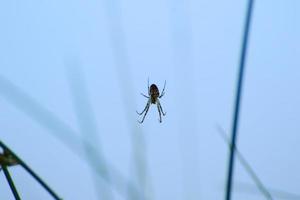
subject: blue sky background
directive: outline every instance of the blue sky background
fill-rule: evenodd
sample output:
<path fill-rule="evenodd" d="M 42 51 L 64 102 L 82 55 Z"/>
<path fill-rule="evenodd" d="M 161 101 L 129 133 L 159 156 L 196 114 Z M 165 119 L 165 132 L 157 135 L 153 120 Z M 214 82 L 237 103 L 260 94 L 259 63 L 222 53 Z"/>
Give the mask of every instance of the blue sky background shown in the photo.
<path fill-rule="evenodd" d="M 79 1 L 35 0 L 21 1 L 0 1 L 0 138 L 22 158 L 64 199 L 132 199 L 131 193 L 117 174 L 121 175 L 150 199 L 223 199 L 227 168 L 227 145 L 217 133 L 216 125 L 220 124 L 229 134 L 231 125 L 237 70 L 247 1 L 155 0 L 151 1 L 121 0 Z M 300 187 L 299 131 L 300 101 L 300 25 L 300 2 L 295 0 L 279 1 L 255 1 L 247 59 L 238 138 L 238 147 L 267 187 L 298 194 Z M 157 109 L 152 105 L 144 123 L 139 125 L 136 110 L 141 111 L 147 102 L 140 92 L 147 93 L 147 77 L 151 83 L 157 84 L 161 90 L 167 80 L 166 93 L 160 102 L 167 114 L 163 119 L 163 123 L 159 124 Z M 10 171 L 21 196 L 25 199 L 52 199 L 21 167 L 12 167 Z M 235 167 L 233 199 L 264 199 L 237 160 Z M 0 182 L 0 199 L 14 199 L 2 172 Z M 91 144 L 101 157 L 100 167 L 95 164 L 92 152 L 87 151 L 86 143 Z M 112 185 L 99 178 L 100 168 L 107 169 Z M 49 116 L 55 115 L 62 123 L 58 126 Z M 274 192 L 274 199 L 279 199 Z"/>

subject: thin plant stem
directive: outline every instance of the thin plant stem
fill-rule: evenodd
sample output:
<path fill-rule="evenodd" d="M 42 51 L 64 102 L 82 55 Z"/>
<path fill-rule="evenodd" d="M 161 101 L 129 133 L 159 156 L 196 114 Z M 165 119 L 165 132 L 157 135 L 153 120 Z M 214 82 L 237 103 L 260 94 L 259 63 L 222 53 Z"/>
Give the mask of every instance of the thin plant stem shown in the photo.
<path fill-rule="evenodd" d="M 231 200 L 232 184 L 233 175 L 234 167 L 234 163 L 235 149 L 234 149 L 236 142 L 238 129 L 239 115 L 241 98 L 242 88 L 246 58 L 248 43 L 249 34 L 251 19 L 254 0 L 249 0 L 247 9 L 243 38 L 241 52 L 239 66 L 239 71 L 238 78 L 236 95 L 235 100 L 235 105 L 233 119 L 232 123 L 231 144 L 229 155 L 228 169 L 226 187 L 226 194 L 225 199 L 227 200 Z"/>
<path fill-rule="evenodd" d="M 21 200 L 21 199 L 15 186 L 13 181 L 7 168 L 7 166 L 3 165 L 2 164 L 2 168 L 4 172 L 4 173 L 9 185 L 12 192 L 16 200 Z"/>
<path fill-rule="evenodd" d="M 237 147 L 232 145 L 231 145 L 230 141 L 225 132 L 220 126 L 217 126 L 218 132 L 223 139 L 228 145 L 229 149 L 233 146 L 234 150 L 235 148 L 236 155 L 241 164 L 252 179 L 259 190 L 266 198 L 266 199 L 271 200 L 273 199 L 270 192 L 268 190 L 264 185 L 249 163 L 241 153 Z"/>
<path fill-rule="evenodd" d="M 4 149 L 8 151 L 18 162 L 37 182 L 55 199 L 57 200 L 61 200 L 57 194 L 39 177 L 23 160 L 19 157 L 10 149 L 0 140 L 0 146 Z"/>

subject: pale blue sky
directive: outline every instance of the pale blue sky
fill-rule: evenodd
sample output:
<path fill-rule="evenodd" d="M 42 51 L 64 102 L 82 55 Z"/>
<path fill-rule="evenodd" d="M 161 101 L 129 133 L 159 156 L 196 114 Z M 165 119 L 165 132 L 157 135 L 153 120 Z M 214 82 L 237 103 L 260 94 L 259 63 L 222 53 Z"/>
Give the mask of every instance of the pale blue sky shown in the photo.
<path fill-rule="evenodd" d="M 95 200 L 105 194 L 117 199 L 128 199 L 126 187 L 119 190 L 93 178 L 96 174 L 91 170 L 88 160 L 77 156 L 78 152 L 85 157 L 84 147 L 75 146 L 72 151 L 61 139 L 65 133 L 22 98 L 26 94 L 57 117 L 74 130 L 74 136 L 80 137 L 97 147 L 107 162 L 140 189 L 145 185 L 146 195 L 152 200 L 173 199 L 223 199 L 227 168 L 227 146 L 217 133 L 216 124 L 220 124 L 226 131 L 230 131 L 236 79 L 246 1 L 163 0 L 141 1 L 136 0 L 62 1 L 33 0 L 23 1 L 0 1 L 0 138 L 21 157 L 64 199 L 84 199 Z M 300 170 L 300 133 L 300 96 L 300 24 L 300 2 L 296 0 L 276 1 L 255 1 L 242 98 L 238 146 L 266 186 L 292 193 L 299 193 Z M 163 123 L 159 124 L 157 109 L 152 105 L 144 123 L 138 124 L 139 117 L 134 111 L 144 109 L 146 100 L 139 92 L 147 93 L 147 77 L 161 89 L 167 80 L 166 93 L 160 102 L 167 114 L 163 119 Z M 15 167 L 10 170 L 19 192 L 24 199 L 52 199 L 22 168 Z M 237 160 L 235 167 L 234 178 L 235 185 L 233 199 L 265 199 L 260 193 L 250 194 L 242 189 L 238 183 L 254 184 Z M 0 173 L 0 199 L 13 199 L 3 174 Z M 24 92 L 22 96 L 18 96 L 4 84 L 8 81 Z M 85 92 L 84 98 L 79 94 L 83 91 L 69 84 L 84 84 Z M 65 143 L 75 145 L 71 137 Z M 80 78 L 75 72 L 79 70 Z M 76 94 L 79 99 L 74 101 Z"/>

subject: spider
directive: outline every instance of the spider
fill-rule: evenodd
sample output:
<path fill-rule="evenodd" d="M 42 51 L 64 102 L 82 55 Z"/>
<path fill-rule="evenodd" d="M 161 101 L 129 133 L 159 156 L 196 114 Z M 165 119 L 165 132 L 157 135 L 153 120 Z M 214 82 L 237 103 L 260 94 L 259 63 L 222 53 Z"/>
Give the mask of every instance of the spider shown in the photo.
<path fill-rule="evenodd" d="M 159 114 L 159 122 L 161 123 L 162 121 L 161 116 L 161 112 L 165 117 L 166 113 L 164 113 L 161 105 L 159 99 L 163 97 L 166 84 L 166 81 L 165 81 L 163 90 L 162 91 L 161 95 L 159 94 L 159 90 L 157 86 L 154 84 L 152 84 L 149 88 L 149 78 L 148 81 L 148 95 L 150 96 L 144 95 L 146 94 L 141 93 L 141 95 L 149 99 L 143 111 L 140 113 L 137 111 L 136 110 L 137 114 L 142 115 L 145 111 L 144 117 L 143 115 L 142 121 L 137 121 L 142 124 L 146 116 L 148 111 L 151 104 L 157 104 L 157 106 Z"/>

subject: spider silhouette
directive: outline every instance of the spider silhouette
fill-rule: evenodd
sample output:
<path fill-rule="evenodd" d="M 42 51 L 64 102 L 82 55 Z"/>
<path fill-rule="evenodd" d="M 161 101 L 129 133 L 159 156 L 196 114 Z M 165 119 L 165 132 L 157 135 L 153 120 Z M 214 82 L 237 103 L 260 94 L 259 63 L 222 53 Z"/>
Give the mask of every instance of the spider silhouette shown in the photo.
<path fill-rule="evenodd" d="M 167 114 L 165 113 L 164 113 L 161 105 L 159 99 L 162 98 L 165 93 L 164 94 L 166 83 L 166 81 L 165 81 L 163 90 L 162 91 L 161 95 L 160 95 L 158 87 L 154 84 L 152 84 L 149 88 L 149 78 L 148 81 L 148 95 L 150 96 L 144 95 L 146 94 L 141 93 L 141 95 L 149 99 L 143 111 L 140 113 L 136 111 L 138 113 L 136 114 L 142 115 L 145 111 L 144 117 L 143 115 L 142 121 L 137 121 L 142 124 L 146 116 L 148 111 L 151 104 L 156 104 L 158 109 L 159 115 L 159 120 L 160 124 L 162 122 L 161 113 L 162 113 L 164 117 Z"/>

